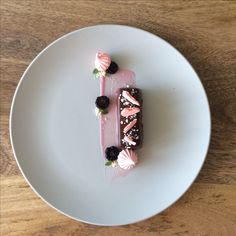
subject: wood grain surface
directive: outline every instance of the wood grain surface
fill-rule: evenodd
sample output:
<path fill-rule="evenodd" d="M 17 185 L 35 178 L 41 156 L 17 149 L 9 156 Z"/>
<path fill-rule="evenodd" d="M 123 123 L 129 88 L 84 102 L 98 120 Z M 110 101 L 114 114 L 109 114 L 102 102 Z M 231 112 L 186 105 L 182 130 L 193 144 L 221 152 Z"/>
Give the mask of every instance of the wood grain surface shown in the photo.
<path fill-rule="evenodd" d="M 1 176 L 1 235 L 114 235 L 150 236 L 155 235 L 236 235 L 236 1 L 176 1 L 172 0 L 166 1 L 134 1 L 130 0 L 122 1 L 85 1 L 7 0 L 0 0 L 1 16 L 1 83 L 0 87 L 1 103 L 1 152 L 0 166 Z M 11 100 L 18 82 L 25 69 L 35 56 L 47 45 L 64 34 L 79 28 L 100 23 L 107 23 L 126 24 L 144 29 L 162 37 L 178 49 L 186 56 L 198 73 L 206 90 L 209 99 L 212 117 L 212 136 L 209 152 L 201 173 L 190 189 L 178 202 L 162 213 L 145 221 L 122 227 L 98 227 L 77 222 L 66 217 L 53 210 L 34 194 L 23 178 L 14 159 L 9 141 L 8 123 Z"/>

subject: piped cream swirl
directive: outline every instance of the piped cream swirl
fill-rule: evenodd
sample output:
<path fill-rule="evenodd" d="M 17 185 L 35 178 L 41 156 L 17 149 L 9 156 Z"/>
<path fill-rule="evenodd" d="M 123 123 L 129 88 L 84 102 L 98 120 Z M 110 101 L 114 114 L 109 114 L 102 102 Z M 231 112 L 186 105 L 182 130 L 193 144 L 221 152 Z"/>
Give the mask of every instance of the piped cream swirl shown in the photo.
<path fill-rule="evenodd" d="M 103 72 L 107 70 L 109 67 L 111 63 L 111 59 L 109 55 L 105 53 L 98 52 L 96 55 L 95 60 L 95 68 L 99 70 L 99 71 L 103 71 Z"/>
<path fill-rule="evenodd" d="M 117 161 L 119 166 L 123 169 L 127 170 L 131 169 L 135 166 L 138 161 L 138 158 L 136 154 L 133 150 L 129 149 L 125 149 L 123 150 L 119 153 Z"/>

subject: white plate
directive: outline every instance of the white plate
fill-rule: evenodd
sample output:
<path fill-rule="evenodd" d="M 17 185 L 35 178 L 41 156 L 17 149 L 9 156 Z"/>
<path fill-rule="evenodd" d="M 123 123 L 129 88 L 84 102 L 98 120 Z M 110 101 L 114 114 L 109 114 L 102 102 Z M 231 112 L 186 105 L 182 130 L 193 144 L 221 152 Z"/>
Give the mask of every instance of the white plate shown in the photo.
<path fill-rule="evenodd" d="M 210 114 L 207 98 L 202 85 L 195 71 L 184 57 L 174 48 L 162 39 L 145 31 L 127 26 L 111 25 L 98 25 L 75 31 L 62 37 L 54 42 L 40 53 L 33 61 L 24 73 L 16 90 L 11 111 L 10 126 L 11 140 L 17 162 L 24 176 L 35 192 L 51 206 L 68 216 L 84 222 L 100 225 L 120 225 L 132 223 L 142 220 L 161 212 L 179 199 L 190 186 L 198 174 L 203 164 L 208 148 L 210 136 Z M 94 115 L 94 102 L 99 92 L 99 82 L 93 79 L 94 57 L 97 51 L 108 52 L 121 68 L 127 68 L 136 72 L 137 86 L 143 90 L 144 102 L 144 148 L 139 152 L 140 164 L 127 176 L 116 180 L 112 182 L 104 177 L 104 168 L 99 145 L 99 129 L 98 122 Z"/>

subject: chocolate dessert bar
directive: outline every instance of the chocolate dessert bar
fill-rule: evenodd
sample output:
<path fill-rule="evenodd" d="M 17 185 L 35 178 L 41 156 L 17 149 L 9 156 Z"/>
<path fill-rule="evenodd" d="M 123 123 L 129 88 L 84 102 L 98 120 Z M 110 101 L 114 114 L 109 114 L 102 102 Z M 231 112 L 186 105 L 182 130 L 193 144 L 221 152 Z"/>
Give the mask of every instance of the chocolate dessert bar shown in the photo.
<path fill-rule="evenodd" d="M 134 88 L 122 88 L 119 90 L 118 101 L 118 115 L 119 125 L 118 123 L 119 131 L 119 139 L 121 148 L 134 149 L 140 148 L 142 144 L 143 135 L 142 114 L 142 94 L 140 89 Z"/>

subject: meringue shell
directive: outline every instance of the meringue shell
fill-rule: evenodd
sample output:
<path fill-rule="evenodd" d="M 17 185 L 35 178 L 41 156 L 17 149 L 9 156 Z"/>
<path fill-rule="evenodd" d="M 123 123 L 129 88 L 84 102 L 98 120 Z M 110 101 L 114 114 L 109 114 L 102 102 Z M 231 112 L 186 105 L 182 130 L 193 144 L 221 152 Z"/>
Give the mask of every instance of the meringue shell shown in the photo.
<path fill-rule="evenodd" d="M 135 105 L 140 106 L 140 104 L 129 92 L 124 90 L 122 93 L 122 96 L 130 102 Z"/>
<path fill-rule="evenodd" d="M 95 65 L 96 69 L 98 69 L 100 71 L 106 71 L 109 67 L 111 63 L 111 59 L 109 55 L 108 54 L 99 52 L 99 53 L 96 54 L 95 61 Z"/>
<path fill-rule="evenodd" d="M 130 144 L 130 145 L 134 145 L 135 147 L 136 143 L 134 140 L 133 142 L 133 139 L 131 137 L 125 136 L 124 139 L 124 141 Z"/>
<path fill-rule="evenodd" d="M 136 114 L 136 113 L 140 112 L 140 108 L 136 107 L 131 107 L 129 108 L 125 108 L 121 111 L 121 115 L 124 117 L 126 117 Z"/>
<path fill-rule="evenodd" d="M 133 119 L 135 120 L 132 120 L 129 124 L 125 126 L 123 132 L 126 133 L 137 123 L 137 119 Z"/>
<path fill-rule="evenodd" d="M 129 149 L 125 149 L 123 150 L 119 153 L 117 161 L 119 166 L 123 169 L 128 170 L 132 169 L 137 163 L 138 162 L 138 158 L 136 154 L 133 150 Z"/>

